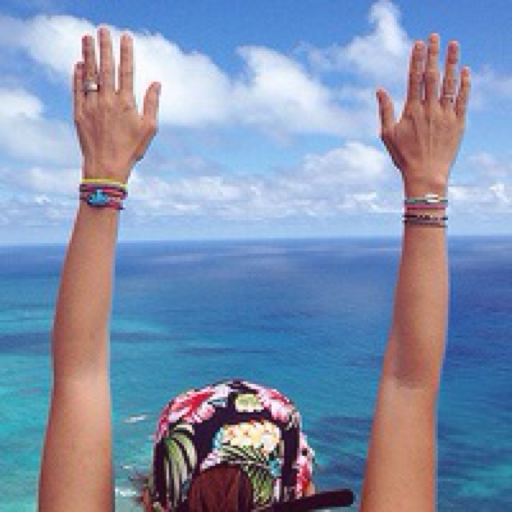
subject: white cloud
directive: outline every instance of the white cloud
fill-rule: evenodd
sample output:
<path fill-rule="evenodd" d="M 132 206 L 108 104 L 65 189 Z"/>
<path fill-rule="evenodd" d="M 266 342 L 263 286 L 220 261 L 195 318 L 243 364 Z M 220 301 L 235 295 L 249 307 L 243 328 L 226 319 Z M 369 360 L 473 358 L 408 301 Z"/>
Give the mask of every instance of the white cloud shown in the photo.
<path fill-rule="evenodd" d="M 0 88 L 0 150 L 7 156 L 23 161 L 36 161 L 50 163 L 69 163 L 76 160 L 76 144 L 69 124 L 61 121 L 45 119 L 43 115 L 44 111 L 43 105 L 39 98 L 20 88 L 14 89 Z"/>
<path fill-rule="evenodd" d="M 322 154 L 309 154 L 295 169 L 275 174 L 271 177 L 253 176 L 223 176 L 208 174 L 177 179 L 166 179 L 156 176 L 142 175 L 135 170 L 130 185 L 130 196 L 127 217 L 147 224 L 173 217 L 244 221 L 256 221 L 289 218 L 326 218 L 349 212 L 369 212 L 388 209 L 385 203 L 390 201 L 384 190 L 394 174 L 384 154 L 376 148 L 356 142 L 348 142 L 343 146 Z M 37 167 L 21 172 L 6 170 L 0 171 L 0 183 L 8 183 L 19 188 L 24 202 L 38 208 L 40 221 L 46 211 L 54 216 L 56 204 L 63 208 L 61 216 L 71 216 L 77 195 L 76 190 L 79 173 L 77 169 L 56 169 Z"/>
<path fill-rule="evenodd" d="M 81 36 L 86 33 L 91 33 L 95 30 L 93 25 L 87 21 L 69 16 L 45 16 L 41 15 L 28 19 L 20 19 L 0 14 L 0 45 L 21 50 L 29 55 L 34 61 L 44 65 L 44 69 L 60 80 L 65 79 L 67 85 L 74 64 L 80 57 Z"/>
<path fill-rule="evenodd" d="M 39 119 L 43 111 L 43 106 L 40 100 L 23 89 L 9 89 L 0 87 L 0 121 L 8 122 L 16 119 L 20 117 L 27 119 Z"/>
<path fill-rule="evenodd" d="M 358 142 L 347 142 L 345 145 L 321 155 L 306 155 L 302 174 L 310 181 L 314 180 L 322 182 L 328 185 L 335 185 L 341 187 L 362 187 L 375 186 L 387 179 L 388 159 L 381 151 Z"/>
<path fill-rule="evenodd" d="M 505 212 L 512 213 L 512 185 L 496 182 L 485 186 L 481 185 L 455 185 L 450 187 L 451 206 L 463 213 L 468 211 L 468 206 L 472 213 L 494 214 L 499 212 L 501 213 Z"/>
<path fill-rule="evenodd" d="M 336 104 L 330 91 L 321 83 L 307 75 L 299 63 L 272 50 L 260 47 L 246 47 L 238 50 L 246 65 L 245 76 L 235 82 L 233 99 L 240 121 L 251 124 L 261 124 L 265 126 L 285 128 L 289 132 L 329 133 L 338 134 L 357 131 L 353 118 Z"/>
<path fill-rule="evenodd" d="M 310 49 L 309 56 L 311 63 L 320 70 L 333 70 L 352 71 L 364 79 L 368 78 L 393 84 L 397 82 L 402 83 L 406 75 L 408 56 L 411 46 L 411 41 L 400 24 L 400 13 L 397 7 L 391 2 L 387 0 L 380 0 L 372 6 L 369 16 L 369 23 L 374 26 L 374 31 L 367 35 L 355 37 L 347 46 L 334 45 L 326 49 Z"/>
<path fill-rule="evenodd" d="M 136 58 L 136 68 L 140 78 L 136 81 L 143 89 L 151 81 L 160 81 L 163 85 L 162 89 L 160 118 L 162 122 L 186 126 L 196 126 L 211 123 L 223 123 L 229 118 L 231 113 L 230 80 L 207 56 L 197 53 L 186 54 L 175 44 L 166 40 L 160 35 L 145 35 L 137 34 L 135 38 Z M 139 97 L 142 97 L 142 89 L 139 89 Z"/>
<path fill-rule="evenodd" d="M 54 168 L 37 166 L 21 170 L 5 167 L 0 170 L 0 185 L 4 185 L 7 190 L 10 188 L 17 190 L 16 197 L 45 197 L 56 198 L 64 200 L 76 197 L 77 193 L 77 183 L 79 182 L 80 172 L 79 168 Z"/>
<path fill-rule="evenodd" d="M 509 105 L 512 98 L 512 76 L 498 73 L 490 67 L 472 72 L 471 108 L 483 109 L 488 108 L 497 107 L 501 110 Z"/>
<path fill-rule="evenodd" d="M 467 160 L 467 166 L 469 170 L 469 175 L 474 177 L 477 182 L 486 183 L 500 182 L 505 181 L 512 182 L 512 162 L 508 159 L 501 160 L 492 154 L 486 152 L 482 152 L 477 154 L 469 156 Z"/>
<path fill-rule="evenodd" d="M 388 211 L 391 194 L 385 194 L 385 189 L 392 181 L 395 174 L 383 152 L 373 147 L 356 142 L 348 142 L 343 146 L 322 154 L 308 154 L 297 168 L 284 173 L 277 173 L 270 177 L 252 176 L 232 176 L 204 175 L 170 181 L 155 176 L 143 178 L 136 172 L 131 183 L 132 199 L 137 203 L 136 216 L 149 222 L 153 219 L 169 216 L 184 216 L 253 221 L 297 217 L 329 217 L 338 215 L 342 212 L 370 211 Z"/>
<path fill-rule="evenodd" d="M 497 213 L 512 213 L 512 165 L 508 159 L 501 160 L 488 153 L 480 153 L 467 158 L 465 165 L 468 170 L 466 175 L 471 177 L 464 182 L 460 180 L 450 186 L 451 207 L 463 213 L 469 211 L 486 216 L 491 216 Z"/>
<path fill-rule="evenodd" d="M 402 189 L 399 173 L 394 169 L 384 151 L 358 142 L 349 142 L 322 154 L 309 154 L 293 169 L 271 175 L 225 176 L 203 170 L 203 174 L 175 179 L 152 175 L 142 174 L 135 170 L 130 183 L 130 193 L 123 223 L 127 229 L 134 226 L 163 229 L 174 221 L 188 225 L 234 226 L 241 223 L 279 226 L 281 222 L 337 222 L 342 227 L 348 222 L 367 222 L 370 218 L 377 226 L 394 219 L 399 222 L 402 206 Z M 3 184 L 13 185 L 23 191 L 14 199 L 0 196 L 1 225 L 22 227 L 69 224 L 73 217 L 77 201 L 78 169 L 56 169 L 37 167 L 22 172 L 11 170 L 0 170 L 0 189 Z M 499 176 L 483 172 L 470 183 L 458 183 L 450 186 L 450 216 L 458 222 L 471 210 L 474 222 L 489 222 L 496 214 L 505 215 L 512 214 L 512 188 L 510 167 Z M 469 167 L 478 161 L 479 166 L 500 167 L 500 163 L 484 154 L 468 159 Z"/>

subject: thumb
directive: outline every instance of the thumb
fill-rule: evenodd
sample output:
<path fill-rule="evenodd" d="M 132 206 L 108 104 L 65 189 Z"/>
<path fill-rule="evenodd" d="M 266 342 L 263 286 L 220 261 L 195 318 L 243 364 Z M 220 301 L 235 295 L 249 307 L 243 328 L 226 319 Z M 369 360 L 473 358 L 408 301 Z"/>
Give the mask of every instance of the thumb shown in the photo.
<path fill-rule="evenodd" d="M 158 125 L 158 116 L 159 102 L 161 87 L 161 83 L 153 83 L 147 90 L 144 98 L 143 109 L 143 117 L 144 121 L 150 129 L 153 136 L 155 132 L 156 133 Z"/>
<path fill-rule="evenodd" d="M 388 93 L 383 89 L 378 89 L 376 92 L 379 110 L 380 126 L 380 133 L 381 137 L 384 141 L 389 138 L 393 130 L 395 124 L 394 111 L 393 103 Z"/>

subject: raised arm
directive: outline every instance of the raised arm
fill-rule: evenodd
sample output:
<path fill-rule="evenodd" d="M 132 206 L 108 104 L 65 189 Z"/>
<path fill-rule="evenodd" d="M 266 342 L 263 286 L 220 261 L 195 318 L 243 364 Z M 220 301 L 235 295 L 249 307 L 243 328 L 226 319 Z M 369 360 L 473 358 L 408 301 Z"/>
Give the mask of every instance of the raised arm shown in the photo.
<path fill-rule="evenodd" d="M 119 211 L 116 207 L 91 205 L 81 200 L 63 268 L 52 333 L 53 383 L 50 412 L 43 455 L 39 491 L 39 511 L 44 512 L 113 511 L 113 495 L 111 413 L 108 346 L 114 259 Z M 156 131 L 159 85 L 154 83 L 146 93 L 142 116 L 137 112 L 133 92 L 133 53 L 131 36 L 122 36 L 117 90 L 115 84 L 115 70 L 110 33 L 103 27 L 98 34 L 100 52 L 99 67 L 95 56 L 95 42 L 92 36 L 83 37 L 83 61 L 76 64 L 73 81 L 74 117 L 83 157 L 83 178 L 94 187 L 98 180 L 115 185 L 112 194 L 116 195 L 128 181 L 133 164 L 142 157 Z"/>
<path fill-rule="evenodd" d="M 456 69 L 458 60 L 458 44 L 452 41 L 448 47 L 442 84 L 438 68 L 439 36 L 433 33 L 429 39 L 425 56 L 425 43 L 417 42 L 412 50 L 407 97 L 401 119 L 395 123 L 392 100 L 384 90 L 377 91 L 380 114 L 382 139 L 393 161 L 402 173 L 405 197 L 413 200 L 405 217 L 401 259 L 395 297 L 392 325 L 381 377 L 363 489 L 362 508 L 364 512 L 434 511 L 436 498 L 436 406 L 445 345 L 448 304 L 448 283 L 447 256 L 444 223 L 444 202 L 427 202 L 424 195 L 446 196 L 450 169 L 455 159 L 463 132 L 470 85 L 469 69 L 463 68 L 457 89 Z"/>

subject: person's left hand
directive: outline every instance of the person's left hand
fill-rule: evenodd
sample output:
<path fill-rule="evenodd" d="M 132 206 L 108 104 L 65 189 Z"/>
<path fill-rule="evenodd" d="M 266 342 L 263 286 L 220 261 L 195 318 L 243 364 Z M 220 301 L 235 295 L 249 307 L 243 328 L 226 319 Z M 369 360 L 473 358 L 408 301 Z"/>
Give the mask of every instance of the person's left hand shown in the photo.
<path fill-rule="evenodd" d="M 381 137 L 394 163 L 401 170 L 406 196 L 423 195 L 427 193 L 446 194 L 451 166 L 455 160 L 464 130 L 470 87 L 470 69 L 466 67 L 460 72 L 459 85 L 457 89 L 457 67 L 459 56 L 459 44 L 455 41 L 451 41 L 448 46 L 443 76 L 441 77 L 438 64 L 440 43 L 438 33 L 430 35 L 425 55 L 425 44 L 421 41 L 416 41 L 411 54 L 407 97 L 401 117 L 396 122 L 393 111 L 393 103 L 388 93 L 380 88 L 377 93 L 381 125 Z"/>
<path fill-rule="evenodd" d="M 111 38 L 108 29 L 103 27 L 98 30 L 100 57 L 98 66 L 95 51 L 95 39 L 88 35 L 83 37 L 82 42 L 83 61 L 76 63 L 73 80 L 74 118 L 83 158 L 83 178 L 105 178 L 127 183 L 133 164 L 142 158 L 157 130 L 157 119 L 160 85 L 154 82 L 146 91 L 142 115 L 138 113 L 133 90 L 134 69 L 133 64 L 133 45 L 131 35 L 123 34 L 120 45 L 120 63 L 118 69 L 118 87 L 115 82 L 115 65 L 113 55 Z M 94 83 L 98 84 L 98 90 L 88 90 L 88 85 L 94 89 Z"/>

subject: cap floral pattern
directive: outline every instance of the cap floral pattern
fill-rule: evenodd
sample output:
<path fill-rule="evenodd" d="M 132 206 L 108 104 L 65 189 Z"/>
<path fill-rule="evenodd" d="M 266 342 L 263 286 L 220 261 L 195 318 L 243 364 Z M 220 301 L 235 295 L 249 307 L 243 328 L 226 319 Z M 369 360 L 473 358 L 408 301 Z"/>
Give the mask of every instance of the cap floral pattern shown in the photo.
<path fill-rule="evenodd" d="M 183 393 L 171 401 L 162 411 L 156 431 L 152 474 L 150 485 L 154 511 L 174 511 L 185 499 L 191 480 L 199 473 L 220 464 L 236 465 L 245 472 L 251 483 L 256 507 L 264 506 L 302 496 L 311 481 L 314 452 L 308 446 L 306 436 L 301 432 L 300 415 L 292 402 L 278 391 L 242 380 L 230 380 Z"/>

